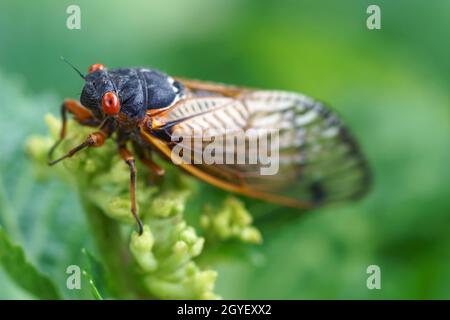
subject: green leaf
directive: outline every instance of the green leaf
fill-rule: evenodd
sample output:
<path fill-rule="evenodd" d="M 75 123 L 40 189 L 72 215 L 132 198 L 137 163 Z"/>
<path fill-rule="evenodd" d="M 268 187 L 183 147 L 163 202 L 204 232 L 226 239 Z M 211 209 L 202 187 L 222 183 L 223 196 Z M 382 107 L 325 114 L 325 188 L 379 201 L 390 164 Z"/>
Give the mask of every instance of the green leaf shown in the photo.
<path fill-rule="evenodd" d="M 103 298 L 98 289 L 91 274 L 85 270 L 83 270 L 83 275 L 87 278 L 89 286 L 91 290 L 92 296 L 93 294 L 94 299 L 99 300 L 103 300 Z"/>
<path fill-rule="evenodd" d="M 87 266 L 83 271 L 83 275 L 87 278 L 93 297 L 97 300 L 103 300 L 103 296 L 105 296 L 107 287 L 105 277 L 105 271 L 103 266 L 91 252 L 84 248 L 82 248 L 82 254 L 86 257 L 88 261 Z"/>
<path fill-rule="evenodd" d="M 60 299 L 60 295 L 52 281 L 33 266 L 27 259 L 22 248 L 18 245 L 13 243 L 1 227 L 0 229 L 0 262 L 12 280 L 13 280 L 21 287 L 37 297 L 41 299 Z"/>

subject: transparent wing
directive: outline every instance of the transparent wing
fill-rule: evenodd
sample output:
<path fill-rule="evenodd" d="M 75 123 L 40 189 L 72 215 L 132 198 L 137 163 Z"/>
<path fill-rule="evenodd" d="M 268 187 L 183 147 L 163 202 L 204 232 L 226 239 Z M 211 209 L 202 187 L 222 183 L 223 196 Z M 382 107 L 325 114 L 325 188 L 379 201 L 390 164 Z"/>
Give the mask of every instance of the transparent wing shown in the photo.
<path fill-rule="evenodd" d="M 198 82 L 187 84 L 188 92 L 187 97 L 168 109 L 151 118 L 150 122 L 158 124 L 152 128 L 148 126 L 143 129 L 143 135 L 174 161 L 176 155 L 185 160 L 181 166 L 190 173 L 212 184 L 227 190 L 273 202 L 296 207 L 306 207 L 358 197 L 365 193 L 370 183 L 370 170 L 355 140 L 340 119 L 323 104 L 301 94 L 279 91 L 252 90 Z M 265 141 L 263 157 L 255 159 L 261 150 L 260 141 Z M 232 136 L 233 148 L 229 148 Z"/>

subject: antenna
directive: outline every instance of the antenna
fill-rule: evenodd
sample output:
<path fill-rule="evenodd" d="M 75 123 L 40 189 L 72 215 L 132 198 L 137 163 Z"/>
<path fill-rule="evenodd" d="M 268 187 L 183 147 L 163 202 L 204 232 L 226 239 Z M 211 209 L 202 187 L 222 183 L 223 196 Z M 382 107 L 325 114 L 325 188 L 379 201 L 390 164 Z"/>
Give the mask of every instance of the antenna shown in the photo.
<path fill-rule="evenodd" d="M 62 56 L 61 55 L 60 59 L 69 65 L 69 66 L 79 74 L 82 79 L 85 79 L 85 76 L 72 64 L 68 61 Z"/>

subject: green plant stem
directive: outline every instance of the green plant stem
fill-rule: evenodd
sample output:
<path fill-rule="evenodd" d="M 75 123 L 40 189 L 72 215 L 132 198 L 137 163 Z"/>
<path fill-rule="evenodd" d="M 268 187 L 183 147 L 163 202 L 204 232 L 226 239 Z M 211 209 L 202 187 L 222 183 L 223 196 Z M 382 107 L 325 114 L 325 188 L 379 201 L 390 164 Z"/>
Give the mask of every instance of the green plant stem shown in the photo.
<path fill-rule="evenodd" d="M 120 229 L 120 225 L 114 220 L 105 215 L 99 208 L 86 199 L 82 199 L 86 214 L 90 224 L 95 241 L 104 262 L 107 271 L 111 276 L 108 278 L 113 279 L 109 284 L 112 294 L 116 297 L 124 299 L 149 299 L 149 297 L 137 280 L 138 275 L 134 272 L 132 267 L 133 261 L 128 248 L 128 241 L 124 240 Z"/>

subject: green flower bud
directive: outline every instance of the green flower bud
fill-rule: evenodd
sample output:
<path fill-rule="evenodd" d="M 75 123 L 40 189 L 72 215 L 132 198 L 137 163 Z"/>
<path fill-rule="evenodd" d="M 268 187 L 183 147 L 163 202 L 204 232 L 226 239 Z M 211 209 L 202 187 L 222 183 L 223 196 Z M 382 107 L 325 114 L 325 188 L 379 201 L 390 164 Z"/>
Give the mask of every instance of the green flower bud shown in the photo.
<path fill-rule="evenodd" d="M 204 213 L 200 219 L 200 225 L 205 231 L 207 236 L 212 239 L 226 240 L 231 239 L 238 239 L 244 242 L 251 243 L 261 243 L 262 237 L 259 231 L 253 226 L 251 226 L 252 218 L 245 208 L 242 202 L 234 197 L 229 197 L 224 202 L 217 212 L 213 212 L 211 207 L 206 207 Z"/>
<path fill-rule="evenodd" d="M 154 239 L 149 227 L 150 226 L 144 225 L 143 235 L 139 235 L 137 232 L 133 232 L 131 238 L 130 249 L 137 263 L 143 270 L 147 272 L 151 272 L 157 269 L 158 263 L 153 254 L 151 250 L 154 244 Z"/>

